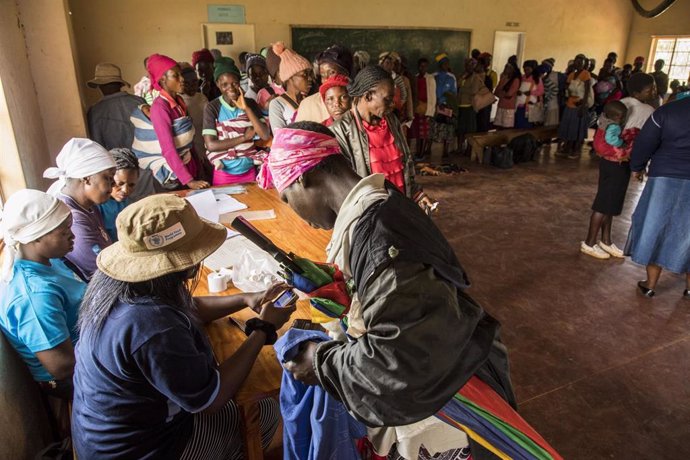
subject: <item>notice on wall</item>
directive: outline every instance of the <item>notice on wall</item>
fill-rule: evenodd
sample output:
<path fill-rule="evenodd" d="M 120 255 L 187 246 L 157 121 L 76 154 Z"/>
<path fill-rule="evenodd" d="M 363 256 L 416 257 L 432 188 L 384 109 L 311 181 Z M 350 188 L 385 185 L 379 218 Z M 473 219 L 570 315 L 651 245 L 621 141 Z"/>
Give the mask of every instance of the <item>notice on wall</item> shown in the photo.
<path fill-rule="evenodd" d="M 244 5 L 208 5 L 208 22 L 213 23 L 227 23 L 246 24 L 245 9 Z"/>

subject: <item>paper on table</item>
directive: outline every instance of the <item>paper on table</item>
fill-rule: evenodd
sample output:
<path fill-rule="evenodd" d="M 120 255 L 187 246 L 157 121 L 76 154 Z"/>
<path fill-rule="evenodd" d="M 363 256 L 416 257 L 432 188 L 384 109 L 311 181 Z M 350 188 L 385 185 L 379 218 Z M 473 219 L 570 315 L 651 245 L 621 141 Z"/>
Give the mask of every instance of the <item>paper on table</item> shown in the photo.
<path fill-rule="evenodd" d="M 264 220 L 275 219 L 276 217 L 275 211 L 272 209 L 267 210 L 245 211 L 234 212 L 227 214 L 223 214 L 221 217 L 221 222 L 224 223 L 231 224 L 236 217 L 241 216 L 250 221 Z"/>
<path fill-rule="evenodd" d="M 199 216 L 207 220 L 214 222 L 219 222 L 219 211 L 215 196 L 211 190 L 206 190 L 206 191 L 186 197 L 187 201 L 193 206 Z"/>
<path fill-rule="evenodd" d="M 233 212 L 245 209 L 247 209 L 247 205 L 241 202 L 230 196 L 226 195 L 216 195 L 217 207 L 219 214 L 224 214 Z"/>
<path fill-rule="evenodd" d="M 246 193 L 246 187 L 242 185 L 234 185 L 228 186 L 209 189 L 217 196 L 222 195 L 228 195 L 241 194 Z M 203 193 L 207 190 L 196 190 L 188 192 L 187 196 L 192 196 L 201 193 Z"/>

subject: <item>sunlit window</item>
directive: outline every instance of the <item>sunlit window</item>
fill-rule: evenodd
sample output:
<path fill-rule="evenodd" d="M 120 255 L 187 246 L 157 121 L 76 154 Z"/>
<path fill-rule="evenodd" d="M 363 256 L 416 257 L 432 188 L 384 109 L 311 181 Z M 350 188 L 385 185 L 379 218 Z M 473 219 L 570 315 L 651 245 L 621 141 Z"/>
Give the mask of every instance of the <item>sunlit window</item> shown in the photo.
<path fill-rule="evenodd" d="M 648 71 L 653 71 L 655 62 L 659 59 L 665 60 L 664 72 L 669 73 L 669 80 L 678 80 L 682 83 L 687 83 L 690 72 L 690 36 L 676 36 L 674 37 L 666 36 L 664 37 L 654 37 L 652 46 L 652 50 L 648 64 Z"/>

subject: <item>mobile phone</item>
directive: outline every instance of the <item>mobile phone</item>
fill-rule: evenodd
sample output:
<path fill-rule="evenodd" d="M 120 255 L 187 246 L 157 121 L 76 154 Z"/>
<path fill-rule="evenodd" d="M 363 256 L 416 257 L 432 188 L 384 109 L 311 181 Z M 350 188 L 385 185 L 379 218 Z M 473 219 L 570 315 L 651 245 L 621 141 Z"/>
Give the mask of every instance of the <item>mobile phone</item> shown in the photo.
<path fill-rule="evenodd" d="M 295 303 L 298 299 L 298 297 L 292 289 L 287 289 L 277 296 L 273 301 L 274 306 L 278 308 L 285 308 L 290 306 Z"/>

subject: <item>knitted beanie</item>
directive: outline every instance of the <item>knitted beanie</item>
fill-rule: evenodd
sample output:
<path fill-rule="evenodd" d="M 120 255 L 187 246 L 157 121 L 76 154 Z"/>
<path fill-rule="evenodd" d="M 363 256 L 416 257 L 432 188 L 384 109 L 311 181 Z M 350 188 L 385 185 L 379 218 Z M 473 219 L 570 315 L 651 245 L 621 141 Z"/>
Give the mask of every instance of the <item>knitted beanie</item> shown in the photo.
<path fill-rule="evenodd" d="M 241 74 L 233 59 L 229 57 L 221 57 L 215 61 L 214 66 L 214 80 L 218 80 L 218 79 L 222 74 L 227 73 L 233 74 L 240 78 Z"/>
<path fill-rule="evenodd" d="M 279 73 L 280 80 L 283 84 L 294 75 L 304 70 L 312 69 L 312 64 L 307 59 L 288 48 L 286 48 L 283 42 L 278 42 L 272 45 L 273 52 L 280 58 Z"/>

